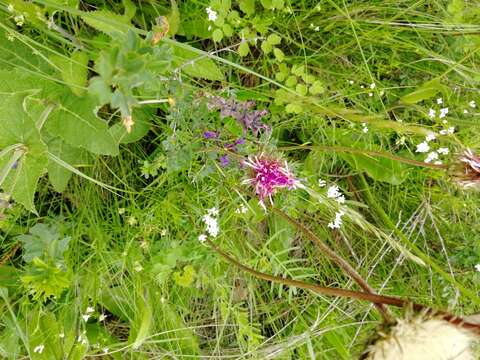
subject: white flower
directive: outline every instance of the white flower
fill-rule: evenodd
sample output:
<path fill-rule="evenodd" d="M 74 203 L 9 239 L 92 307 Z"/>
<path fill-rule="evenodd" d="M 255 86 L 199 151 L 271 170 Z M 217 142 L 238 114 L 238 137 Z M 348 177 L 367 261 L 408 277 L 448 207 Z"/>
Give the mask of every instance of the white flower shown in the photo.
<path fill-rule="evenodd" d="M 438 160 L 433 163 L 436 165 L 442 165 L 442 161 L 441 161 Z"/>
<path fill-rule="evenodd" d="M 206 241 L 207 240 L 207 236 L 204 234 L 202 234 L 198 236 L 198 240 L 202 243 Z"/>
<path fill-rule="evenodd" d="M 436 100 L 437 104 L 440 104 L 438 105 L 443 104 L 443 99 L 441 98 L 437 98 Z"/>
<path fill-rule="evenodd" d="M 219 228 L 217 220 L 214 216 L 218 215 L 218 210 L 215 208 L 211 208 L 213 209 L 209 209 L 207 214 L 203 216 L 202 220 L 206 225 L 206 230 L 209 235 L 213 237 L 217 236 L 219 232 Z"/>
<path fill-rule="evenodd" d="M 443 118 L 446 117 L 447 113 L 448 115 L 449 109 L 447 108 L 441 108 L 440 111 L 439 118 Z"/>
<path fill-rule="evenodd" d="M 318 181 L 318 185 L 319 187 L 323 187 L 326 186 L 326 181 L 322 179 L 319 179 Z"/>
<path fill-rule="evenodd" d="M 417 145 L 417 147 L 416 152 L 423 153 L 429 152 L 430 148 L 427 142 L 425 141 Z"/>
<path fill-rule="evenodd" d="M 443 129 L 439 131 L 439 134 L 442 135 L 447 135 L 448 131 L 447 133 L 447 130 Z"/>
<path fill-rule="evenodd" d="M 327 197 L 330 198 L 338 198 L 336 197 L 341 196 L 341 194 L 337 185 L 333 185 L 329 187 L 327 191 Z"/>
<path fill-rule="evenodd" d="M 89 306 L 85 311 L 86 314 L 90 314 L 94 312 L 95 310 L 94 308 Z"/>
<path fill-rule="evenodd" d="M 363 133 L 367 133 L 369 130 L 366 124 L 367 123 L 362 123 L 362 131 Z"/>
<path fill-rule="evenodd" d="M 208 27 L 208 31 L 211 31 L 212 30 L 212 26 L 210 24 Z"/>
<path fill-rule="evenodd" d="M 24 23 L 24 19 L 25 20 L 23 15 L 18 15 L 14 17 L 14 20 L 17 26 L 22 27 Z"/>
<path fill-rule="evenodd" d="M 466 109 L 464 109 L 463 112 L 464 114 L 468 114 L 470 112 Z"/>
<path fill-rule="evenodd" d="M 137 272 L 141 272 L 143 270 L 143 266 L 141 265 L 139 261 L 135 261 L 134 266 L 134 270 Z"/>
<path fill-rule="evenodd" d="M 445 147 L 442 147 L 440 148 L 436 151 L 440 154 L 446 155 L 449 154 L 449 148 Z"/>
<path fill-rule="evenodd" d="M 436 115 L 436 111 L 434 109 L 430 108 L 428 114 L 429 118 L 434 118 Z"/>
<path fill-rule="evenodd" d="M 90 316 L 89 314 L 85 314 L 83 315 L 82 316 L 83 320 L 86 322 L 89 320 Z"/>
<path fill-rule="evenodd" d="M 101 313 L 98 319 L 100 322 L 104 321 L 107 317 L 107 315 L 102 313 L 102 315 Z"/>
<path fill-rule="evenodd" d="M 376 85 L 377 84 L 373 83 L 372 84 L 371 83 L 369 87 L 371 88 L 369 89 L 375 89 Z"/>
<path fill-rule="evenodd" d="M 65 334 L 64 333 L 60 333 L 59 336 L 59 338 L 63 339 L 65 336 Z"/>
<path fill-rule="evenodd" d="M 449 134 L 453 134 L 455 131 L 455 127 L 449 127 L 447 130 L 447 131 Z"/>
<path fill-rule="evenodd" d="M 371 93 L 370 91 L 368 94 L 369 97 L 372 97 L 373 95 L 372 91 Z"/>
<path fill-rule="evenodd" d="M 432 141 L 436 139 L 436 135 L 433 133 L 431 133 L 427 135 L 425 139 L 427 141 L 425 142 L 429 142 Z"/>
<path fill-rule="evenodd" d="M 348 81 L 350 85 L 353 85 L 354 83 L 354 81 L 352 80 L 350 80 Z"/>
<path fill-rule="evenodd" d="M 319 27 L 320 26 L 316 26 L 314 29 L 314 31 L 318 32 L 320 30 Z"/>
<path fill-rule="evenodd" d="M 476 264 L 475 267 L 476 271 L 480 272 L 480 263 L 478 264 Z"/>
<path fill-rule="evenodd" d="M 45 346 L 42 344 L 37 346 L 36 346 L 33 351 L 35 353 L 39 353 L 40 355 L 43 351 Z"/>
<path fill-rule="evenodd" d="M 424 161 L 425 163 L 429 163 L 433 161 L 438 159 L 438 153 L 435 151 L 430 152 L 427 156 L 427 157 Z"/>
<path fill-rule="evenodd" d="M 342 218 L 345 214 L 346 213 L 342 210 L 340 210 L 335 214 L 335 218 L 334 221 L 329 223 L 328 226 L 329 228 L 333 229 L 337 229 L 341 227 L 342 223 Z"/>
<path fill-rule="evenodd" d="M 10 3 L 7 7 L 7 11 L 10 12 L 14 12 L 14 6 L 11 4 Z"/>
<path fill-rule="evenodd" d="M 211 7 L 207 7 L 206 10 L 208 16 L 208 20 L 211 21 L 216 21 L 218 16 L 217 17 L 217 12 L 211 9 Z"/>
<path fill-rule="evenodd" d="M 109 348 L 106 347 L 102 349 L 103 353 L 105 353 L 105 354 L 109 352 Z"/>
<path fill-rule="evenodd" d="M 473 100 L 469 102 L 469 106 L 472 108 L 476 108 L 476 102 Z"/>
<path fill-rule="evenodd" d="M 248 212 L 248 210 L 246 206 L 242 203 L 239 208 L 238 207 L 235 211 L 235 213 L 240 214 L 244 214 Z"/>
<path fill-rule="evenodd" d="M 165 236 L 167 233 L 167 229 L 162 229 L 160 233 L 161 236 Z"/>

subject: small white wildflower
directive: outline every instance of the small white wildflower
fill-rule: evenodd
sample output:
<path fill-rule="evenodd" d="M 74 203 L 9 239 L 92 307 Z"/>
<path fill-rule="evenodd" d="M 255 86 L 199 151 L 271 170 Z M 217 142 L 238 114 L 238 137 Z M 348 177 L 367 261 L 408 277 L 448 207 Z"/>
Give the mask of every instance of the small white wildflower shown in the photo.
<path fill-rule="evenodd" d="M 235 210 L 235 213 L 240 214 L 244 214 L 248 212 L 248 210 L 246 206 L 243 203 L 239 205 L 241 206 Z"/>
<path fill-rule="evenodd" d="M 160 234 L 162 237 L 167 235 L 167 229 L 162 229 L 160 233 Z"/>
<path fill-rule="evenodd" d="M 464 109 L 463 112 L 464 114 L 468 114 L 470 112 L 466 109 Z"/>
<path fill-rule="evenodd" d="M 429 118 L 434 118 L 436 115 L 436 111 L 434 109 L 430 108 L 428 114 Z"/>
<path fill-rule="evenodd" d="M 373 93 L 371 92 L 369 92 L 368 95 L 369 97 L 373 97 Z"/>
<path fill-rule="evenodd" d="M 109 352 L 109 348 L 106 347 L 102 349 L 103 353 L 105 353 L 105 354 Z"/>
<path fill-rule="evenodd" d="M 83 338 L 81 341 L 82 346 L 83 345 L 86 345 L 87 343 L 87 339 Z"/>
<path fill-rule="evenodd" d="M 86 310 L 85 311 L 86 314 L 90 314 L 94 312 L 96 310 L 92 307 L 88 306 Z"/>
<path fill-rule="evenodd" d="M 107 318 L 107 315 L 102 313 L 102 315 L 101 313 L 98 319 L 101 323 L 102 322 Z"/>
<path fill-rule="evenodd" d="M 18 15 L 14 17 L 14 20 L 17 26 L 22 27 L 24 23 L 24 19 L 25 20 L 23 15 Z"/>
<path fill-rule="evenodd" d="M 443 120 L 442 121 L 443 124 L 447 124 L 448 122 L 449 121 L 445 119 Z"/>
<path fill-rule="evenodd" d="M 476 102 L 473 100 L 469 102 L 469 106 L 472 108 L 476 108 Z"/>
<path fill-rule="evenodd" d="M 375 83 L 371 83 L 373 84 L 370 84 L 369 88 L 370 86 L 370 89 L 375 89 L 376 88 L 376 84 Z"/>
<path fill-rule="evenodd" d="M 430 148 L 427 142 L 425 141 L 417 145 L 416 152 L 423 153 L 429 152 Z"/>
<path fill-rule="evenodd" d="M 336 197 L 341 196 L 341 194 L 337 185 L 333 185 L 329 187 L 327 191 L 327 197 L 330 198 L 338 198 Z"/>
<path fill-rule="evenodd" d="M 445 147 L 442 147 L 440 148 L 436 151 L 440 154 L 446 155 L 449 154 L 449 148 Z"/>
<path fill-rule="evenodd" d="M 338 229 L 341 227 L 342 223 L 342 218 L 345 214 L 346 213 L 342 210 L 340 210 L 335 214 L 335 218 L 334 221 L 329 223 L 328 226 L 329 228 L 334 229 Z"/>
<path fill-rule="evenodd" d="M 455 131 L 455 127 L 449 127 L 447 130 L 447 131 L 449 134 L 453 134 Z"/>
<path fill-rule="evenodd" d="M 59 336 L 59 338 L 63 339 L 65 336 L 65 334 L 64 333 L 60 333 Z"/>
<path fill-rule="evenodd" d="M 439 131 L 439 134 L 442 135 L 447 135 L 448 131 L 447 133 L 447 130 L 443 129 Z"/>
<path fill-rule="evenodd" d="M 326 181 L 322 179 L 319 179 L 318 181 L 318 185 L 319 187 L 323 187 L 326 186 Z"/>
<path fill-rule="evenodd" d="M 14 38 L 13 34 L 9 33 L 7 35 L 7 40 L 13 42 L 15 38 Z"/>
<path fill-rule="evenodd" d="M 217 12 L 212 9 L 211 7 L 207 7 L 206 10 L 208 16 L 208 20 L 213 22 L 217 20 Z"/>
<path fill-rule="evenodd" d="M 430 152 L 427 156 L 427 157 L 424 161 L 425 163 L 429 163 L 433 161 L 438 159 L 438 153 L 435 151 Z"/>
<path fill-rule="evenodd" d="M 476 264 L 475 267 L 476 271 L 480 272 L 480 263 L 478 264 Z"/>
<path fill-rule="evenodd" d="M 213 209 L 209 209 L 207 214 L 203 216 L 202 220 L 206 225 L 207 226 L 206 230 L 209 235 L 216 238 L 219 232 L 219 228 L 217 220 L 214 216 L 218 215 L 218 210 L 215 208 L 211 208 Z"/>
<path fill-rule="evenodd" d="M 309 26 L 311 27 L 309 28 L 311 28 L 315 27 L 314 26 L 313 22 L 312 24 L 311 22 Z"/>
<path fill-rule="evenodd" d="M 135 261 L 134 266 L 134 270 L 137 272 L 141 272 L 143 270 L 143 266 L 141 265 L 139 261 Z"/>
<path fill-rule="evenodd" d="M 361 85 L 360 88 L 363 89 L 365 88 L 364 85 Z"/>
<path fill-rule="evenodd" d="M 42 343 L 41 345 L 36 346 L 33 351 L 35 353 L 39 353 L 40 355 L 43 351 L 45 347 Z"/>
<path fill-rule="evenodd" d="M 123 208 L 119 208 L 118 210 L 118 213 L 119 215 L 123 215 L 126 211 L 126 209 L 122 207 Z"/>
<path fill-rule="evenodd" d="M 213 207 L 213 208 L 207 210 L 208 214 L 212 216 L 218 216 L 219 212 L 217 208 Z"/>
<path fill-rule="evenodd" d="M 137 224 L 137 220 L 134 216 L 130 216 L 129 218 L 128 216 L 127 223 L 131 226 L 133 226 Z"/>
<path fill-rule="evenodd" d="M 379 96 L 383 96 L 385 93 L 384 89 L 383 91 L 382 89 L 379 94 Z"/>
<path fill-rule="evenodd" d="M 425 139 L 427 143 L 428 142 L 432 141 L 436 139 L 436 135 L 433 133 L 429 133 L 426 137 Z"/>
<path fill-rule="evenodd" d="M 202 243 L 203 243 L 207 240 L 207 236 L 204 234 L 202 234 L 198 236 L 198 240 Z"/>
<path fill-rule="evenodd" d="M 446 117 L 447 113 L 448 115 L 449 109 L 447 108 L 441 108 L 440 111 L 439 118 L 441 119 L 445 117 Z"/>
<path fill-rule="evenodd" d="M 14 6 L 11 4 L 10 3 L 7 7 L 7 11 L 10 12 L 14 12 Z"/>
<path fill-rule="evenodd" d="M 210 24 L 208 27 L 208 31 L 211 31 L 212 30 L 212 26 Z"/>
<path fill-rule="evenodd" d="M 83 319 L 86 323 L 89 319 L 90 317 L 90 314 L 85 314 L 83 315 L 82 316 Z"/>
<path fill-rule="evenodd" d="M 437 104 L 440 104 L 438 105 L 443 104 L 443 99 L 441 98 L 437 98 L 436 100 Z"/>
<path fill-rule="evenodd" d="M 362 123 L 361 126 L 362 124 L 362 131 L 363 133 L 367 133 L 369 130 L 366 123 Z"/>
<path fill-rule="evenodd" d="M 443 164 L 442 161 L 438 160 L 433 163 L 436 165 L 442 165 Z"/>
<path fill-rule="evenodd" d="M 354 84 L 354 81 L 352 80 L 348 80 L 349 84 L 352 85 Z"/>
<path fill-rule="evenodd" d="M 320 30 L 319 26 L 316 26 L 314 29 L 314 31 L 318 32 Z"/>

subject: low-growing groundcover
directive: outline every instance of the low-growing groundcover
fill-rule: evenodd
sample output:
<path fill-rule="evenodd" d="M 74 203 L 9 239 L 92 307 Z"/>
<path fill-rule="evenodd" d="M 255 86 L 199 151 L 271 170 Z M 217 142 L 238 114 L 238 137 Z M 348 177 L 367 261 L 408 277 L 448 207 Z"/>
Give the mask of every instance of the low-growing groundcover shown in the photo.
<path fill-rule="evenodd" d="M 320 288 L 380 293 L 464 317 L 480 311 L 480 239 L 479 210 L 480 162 L 479 156 L 480 4 L 468 0 L 412 1 L 164 0 L 160 1 L 0 0 L 0 357 L 8 359 L 132 358 L 137 359 L 355 359 L 363 355 L 379 325 L 389 319 L 409 317 L 420 307 L 394 308 L 316 291 Z"/>

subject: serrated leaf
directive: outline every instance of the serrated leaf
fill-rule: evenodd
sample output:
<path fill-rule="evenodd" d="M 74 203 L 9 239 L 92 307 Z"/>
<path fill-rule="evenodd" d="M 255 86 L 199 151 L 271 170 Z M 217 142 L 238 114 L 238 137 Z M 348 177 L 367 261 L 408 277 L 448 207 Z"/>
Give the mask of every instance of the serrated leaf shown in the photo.
<path fill-rule="evenodd" d="M 63 80 L 70 88 L 74 94 L 78 96 L 82 96 L 85 92 L 85 87 L 87 83 L 88 68 L 87 66 L 89 58 L 85 52 L 77 51 L 72 54 L 70 58 L 57 55 L 52 56 L 51 59 L 61 70 L 61 76 Z"/>
<path fill-rule="evenodd" d="M 365 171 L 369 176 L 375 180 L 389 183 L 393 185 L 398 185 L 405 181 L 408 175 L 408 169 L 402 164 L 397 161 L 391 159 L 380 157 L 373 157 L 361 154 L 338 154 L 343 158 L 355 169 Z"/>
<path fill-rule="evenodd" d="M 418 87 L 412 92 L 400 98 L 400 101 L 405 104 L 414 104 L 419 102 L 433 97 L 439 92 L 443 90 L 444 86 L 440 83 L 440 79 L 437 78 L 427 82 Z"/>
<path fill-rule="evenodd" d="M 115 32 L 125 33 L 132 27 L 129 18 L 125 16 L 114 13 L 108 10 L 95 10 L 97 11 L 85 12 L 81 13 L 81 18 L 90 26 L 97 30 L 105 33 L 112 36 Z"/>
<path fill-rule="evenodd" d="M 193 51 L 182 48 L 178 46 L 174 46 L 174 57 L 175 55 L 174 63 L 176 67 L 181 67 L 182 71 L 193 77 L 201 78 L 209 80 L 215 80 L 220 81 L 224 79 L 224 76 L 220 69 L 215 62 L 207 57 L 198 54 Z M 188 63 L 188 65 L 184 64 Z"/>
<path fill-rule="evenodd" d="M 11 163 L 11 157 L 7 156 L 0 159 L 0 167 L 4 181 L 1 185 L 5 192 L 9 193 L 18 202 L 25 206 L 26 209 L 35 212 L 34 202 L 33 200 L 38 180 L 42 176 L 45 171 L 47 161 L 46 152 L 47 148 L 41 140 L 40 135 L 34 121 L 24 110 L 24 101 L 28 94 L 24 92 L 4 94 L 0 97 L 0 136 L 0 148 L 4 148 L 11 145 L 18 144 L 22 144 L 22 148 L 13 153 L 11 156 L 16 156 L 15 163 Z"/>
<path fill-rule="evenodd" d="M 81 147 L 95 154 L 114 155 L 118 155 L 118 145 L 112 135 L 108 130 L 107 123 L 96 116 L 95 111 L 96 103 L 93 98 L 87 96 L 80 98 L 66 94 L 59 102 L 46 121 L 44 128 L 53 136 L 59 136 L 68 144 L 75 147 Z"/>

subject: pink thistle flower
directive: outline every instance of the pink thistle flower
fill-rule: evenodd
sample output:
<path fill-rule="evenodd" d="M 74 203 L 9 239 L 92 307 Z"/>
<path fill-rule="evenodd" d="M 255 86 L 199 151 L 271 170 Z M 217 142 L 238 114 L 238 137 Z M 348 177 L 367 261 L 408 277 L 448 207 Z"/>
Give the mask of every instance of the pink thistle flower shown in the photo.
<path fill-rule="evenodd" d="M 266 209 L 264 201 L 267 197 L 273 205 L 272 195 L 279 189 L 286 188 L 290 190 L 298 188 L 304 188 L 304 186 L 294 175 L 290 170 L 286 161 L 284 163 L 284 167 L 279 160 L 260 155 L 259 157 L 249 158 L 242 163 L 252 169 L 251 178 L 247 179 L 243 183 L 252 185 L 255 189 L 256 193 L 259 197 L 259 204 L 265 209 Z"/>

